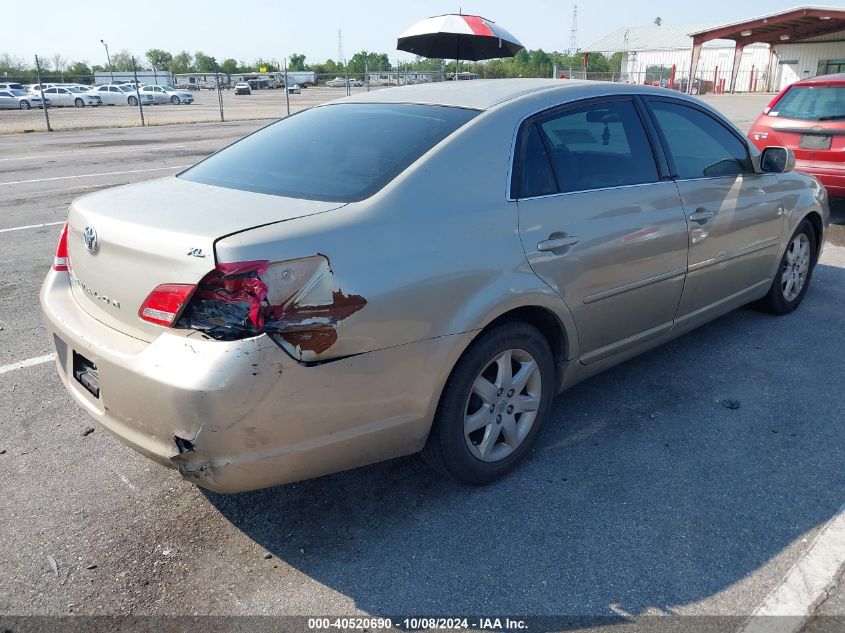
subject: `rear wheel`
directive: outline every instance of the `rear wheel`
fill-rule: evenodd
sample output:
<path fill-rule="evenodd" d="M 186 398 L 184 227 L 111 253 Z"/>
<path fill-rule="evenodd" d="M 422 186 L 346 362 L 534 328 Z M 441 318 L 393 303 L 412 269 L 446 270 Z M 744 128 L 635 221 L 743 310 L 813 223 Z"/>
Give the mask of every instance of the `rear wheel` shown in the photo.
<path fill-rule="evenodd" d="M 138 101 L 136 97 L 131 95 L 128 99 L 128 103 L 130 106 L 134 106 L 138 105 Z"/>
<path fill-rule="evenodd" d="M 31 104 L 26 100 L 21 100 L 20 105 L 20 109 L 25 110 L 27 110 L 31 108 Z"/>
<path fill-rule="evenodd" d="M 815 233 L 809 221 L 803 220 L 794 232 L 782 257 L 776 274 L 768 293 L 761 301 L 759 305 L 762 309 L 773 314 L 781 315 L 789 313 L 796 309 L 803 299 L 809 286 L 816 259 L 817 250 Z"/>
<path fill-rule="evenodd" d="M 175 96 L 172 96 L 170 100 L 172 104 L 176 105 L 180 104 L 180 99 L 178 96 L 174 95 Z"/>
<path fill-rule="evenodd" d="M 76 98 L 74 102 L 75 107 L 80 108 L 84 107 L 85 104 L 82 98 Z"/>
<path fill-rule="evenodd" d="M 533 326 L 518 321 L 502 325 L 484 334 L 471 345 L 458 362 L 444 389 L 427 443 L 423 451 L 423 458 L 435 469 L 465 484 L 478 485 L 490 483 L 510 471 L 527 453 L 551 405 L 555 393 L 554 360 L 545 337 Z"/>

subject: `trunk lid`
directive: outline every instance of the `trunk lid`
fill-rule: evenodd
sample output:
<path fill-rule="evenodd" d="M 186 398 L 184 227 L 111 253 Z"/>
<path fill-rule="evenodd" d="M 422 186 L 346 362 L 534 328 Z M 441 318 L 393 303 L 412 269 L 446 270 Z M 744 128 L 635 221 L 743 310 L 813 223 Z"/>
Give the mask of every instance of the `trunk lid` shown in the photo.
<path fill-rule="evenodd" d="M 343 203 L 295 199 L 223 188 L 170 177 L 164 179 L 114 188 L 83 197 L 73 202 L 69 210 L 68 245 L 73 293 L 80 306 L 93 317 L 107 325 L 136 338 L 151 342 L 163 331 L 162 327 L 141 320 L 138 315 L 139 307 L 153 289 L 164 283 L 196 283 L 215 266 L 214 243 L 220 238 L 259 226 L 324 212 L 341 207 Z M 91 251 L 86 244 L 86 230 L 90 226 L 96 233 L 96 244 Z M 90 244 L 93 234 L 89 229 L 87 237 Z"/>
<path fill-rule="evenodd" d="M 796 159 L 804 161 L 840 161 L 845 147 L 845 124 L 841 121 L 825 121 L 790 119 L 769 116 L 753 127 L 751 133 L 753 140 L 761 140 L 762 133 L 767 133 L 763 139 L 765 146 L 783 146 L 793 149 Z"/>

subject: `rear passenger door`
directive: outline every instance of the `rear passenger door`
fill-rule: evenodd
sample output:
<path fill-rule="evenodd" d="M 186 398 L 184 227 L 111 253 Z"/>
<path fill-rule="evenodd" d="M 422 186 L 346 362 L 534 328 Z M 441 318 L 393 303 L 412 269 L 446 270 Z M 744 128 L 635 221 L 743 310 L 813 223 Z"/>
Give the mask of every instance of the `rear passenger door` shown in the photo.
<path fill-rule="evenodd" d="M 772 282 L 783 225 L 783 207 L 776 174 L 756 173 L 750 157 L 746 140 L 705 109 L 676 99 L 648 97 L 649 103 L 667 149 L 667 158 L 681 196 L 689 225 L 690 245 L 688 274 L 677 318 L 678 325 L 696 325 L 749 300 Z"/>
<path fill-rule="evenodd" d="M 520 236 L 533 271 L 564 298 L 576 322 L 582 363 L 593 363 L 669 332 L 682 292 L 687 260 L 688 236 L 686 222 L 676 185 L 668 180 L 662 151 L 646 130 L 653 130 L 643 107 L 634 97 L 625 96 L 580 102 L 538 114 L 524 121 L 519 132 L 511 181 L 511 198 L 518 201 Z"/>

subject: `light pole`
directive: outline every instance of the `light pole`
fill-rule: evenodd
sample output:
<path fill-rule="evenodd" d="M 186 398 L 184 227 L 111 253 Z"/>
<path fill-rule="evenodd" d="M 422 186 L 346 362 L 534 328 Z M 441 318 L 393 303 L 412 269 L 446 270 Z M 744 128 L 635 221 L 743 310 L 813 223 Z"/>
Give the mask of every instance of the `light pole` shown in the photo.
<path fill-rule="evenodd" d="M 112 64 L 111 64 L 109 52 L 107 44 L 102 38 L 100 42 L 104 45 L 107 57 L 109 68 L 111 80 L 111 83 L 114 83 L 113 70 Z"/>

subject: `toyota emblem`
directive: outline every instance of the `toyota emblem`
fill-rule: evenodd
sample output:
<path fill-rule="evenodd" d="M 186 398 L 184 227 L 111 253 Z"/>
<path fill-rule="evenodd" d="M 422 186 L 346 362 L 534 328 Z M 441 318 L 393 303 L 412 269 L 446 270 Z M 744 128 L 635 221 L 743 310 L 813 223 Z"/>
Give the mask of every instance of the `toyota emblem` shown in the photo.
<path fill-rule="evenodd" d="M 87 226 L 84 230 L 82 235 L 84 244 L 86 248 L 89 252 L 93 252 L 97 249 L 98 241 L 98 236 L 96 230 L 93 226 Z"/>

